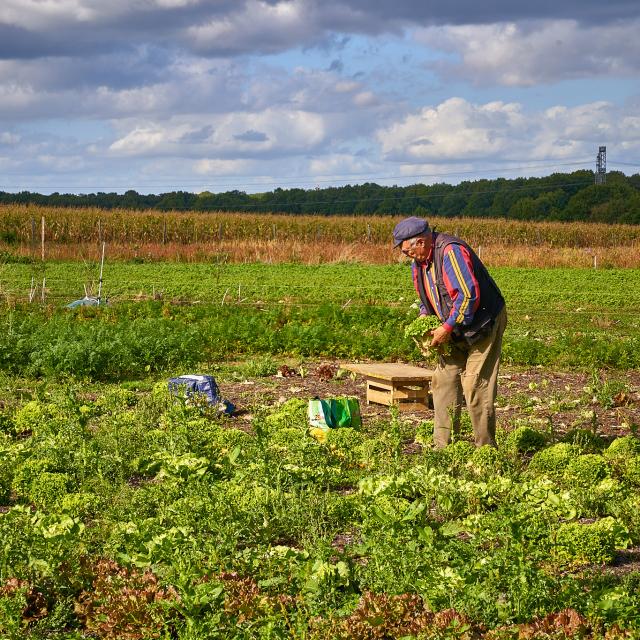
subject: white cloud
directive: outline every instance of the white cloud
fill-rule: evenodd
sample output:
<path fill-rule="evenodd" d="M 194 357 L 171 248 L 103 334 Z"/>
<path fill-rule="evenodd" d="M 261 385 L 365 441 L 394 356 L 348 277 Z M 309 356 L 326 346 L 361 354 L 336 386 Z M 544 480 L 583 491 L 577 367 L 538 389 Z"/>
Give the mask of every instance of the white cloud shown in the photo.
<path fill-rule="evenodd" d="M 225 160 L 204 158 L 195 162 L 193 166 L 194 171 L 199 175 L 208 176 L 234 176 L 246 174 L 251 170 L 255 168 L 255 163 L 249 160 Z"/>
<path fill-rule="evenodd" d="M 354 81 L 347 81 L 343 80 L 336 83 L 335 86 L 335 91 L 338 93 L 351 93 L 361 88 L 362 84 Z"/>
<path fill-rule="evenodd" d="M 20 140 L 20 136 L 14 133 L 8 132 L 0 132 L 0 144 L 7 145 L 13 145 L 17 144 Z"/>
<path fill-rule="evenodd" d="M 111 154 L 130 156 L 143 156 L 151 154 L 192 155 L 216 156 L 220 158 L 239 158 L 252 156 L 306 153 L 322 143 L 327 135 L 324 118 L 319 114 L 295 110 L 267 109 L 257 113 L 230 113 L 208 117 L 192 116 L 186 121 L 176 118 L 160 123 L 134 125 L 109 146 Z M 206 137 L 192 142 L 194 133 L 205 127 L 210 129 Z"/>
<path fill-rule="evenodd" d="M 461 78 L 479 85 L 496 83 L 509 86 L 531 86 L 541 83 L 551 83 L 566 79 L 599 76 L 629 76 L 640 72 L 640 39 L 636 36 L 640 30 L 640 20 L 596 26 L 584 27 L 574 20 L 559 20 L 523 24 L 509 23 L 434 27 L 418 30 L 415 35 L 417 41 L 429 47 L 459 55 L 460 61 L 440 61 L 429 65 L 444 76 Z"/>
<path fill-rule="evenodd" d="M 98 11 L 83 0 L 4 0 L 0 6 L 0 23 L 10 24 L 29 29 L 40 30 L 58 24 L 72 22 L 87 22 L 97 17 Z"/>
<path fill-rule="evenodd" d="M 0 7 L 0 23 L 11 25 L 35 31 L 47 31 L 53 26 L 82 26 L 92 22 L 96 27 L 101 23 L 107 24 L 115 19 L 132 19 L 137 14 L 151 14 L 160 10 L 186 9 L 202 4 L 201 0 L 111 0 L 107 1 L 103 0 L 2 0 Z"/>
<path fill-rule="evenodd" d="M 117 154 L 130 155 L 145 155 L 150 152 L 159 150 L 168 143 L 172 142 L 166 130 L 160 127 L 137 127 L 124 136 L 111 144 L 109 150 Z"/>
<path fill-rule="evenodd" d="M 305 41 L 314 39 L 319 35 L 314 28 L 314 19 L 308 14 L 313 13 L 312 5 L 304 0 L 284 0 L 276 2 L 268 2 L 261 0 L 248 0 L 237 12 L 215 17 L 203 24 L 189 27 L 186 33 L 186 39 L 195 50 L 202 53 L 236 53 L 251 49 L 266 52 L 277 52 Z"/>
<path fill-rule="evenodd" d="M 83 156 L 77 155 L 68 155 L 64 156 L 56 155 L 48 155 L 44 154 L 38 156 L 36 159 L 40 166 L 48 170 L 52 170 L 58 173 L 81 171 L 86 167 L 86 162 Z"/>
<path fill-rule="evenodd" d="M 335 153 L 317 157 L 309 161 L 309 172 L 313 175 L 319 177 L 324 177 L 328 176 L 341 178 L 345 176 L 358 174 L 363 175 L 370 175 L 379 170 L 379 165 L 374 164 L 370 159 L 358 157 L 350 154 L 340 153 Z"/>
<path fill-rule="evenodd" d="M 572 19 L 566 3 L 540 5 L 499 1 L 499 9 L 469 2 L 458 6 L 402 0 L 393 3 L 347 0 L 0 0 L 0 148 L 10 164 L 7 173 L 73 173 L 85 184 L 118 174 L 121 182 L 163 174 L 168 181 L 179 175 L 270 175 L 274 182 L 298 175 L 407 175 L 442 171 L 442 163 L 460 170 L 526 159 L 593 157 L 598 144 L 625 150 L 630 160 L 639 153 L 640 125 L 630 80 L 614 86 L 617 77 L 637 78 L 640 71 L 640 20 L 615 21 L 632 6 L 628 0 L 617 0 L 614 7 L 590 0 L 580 2 L 591 18 Z M 601 77 L 608 83 L 594 84 L 593 96 L 606 96 L 609 87 L 612 102 L 593 102 L 568 94 L 561 80 Z M 511 87 L 535 87 L 535 100 L 551 109 L 526 106 L 533 89 L 486 92 L 484 87 L 498 84 Z M 425 58 L 439 74 L 440 86 L 424 68 Z M 423 25 L 413 39 L 403 37 L 403 29 Z M 544 83 L 560 83 L 545 96 Z"/>
<path fill-rule="evenodd" d="M 608 102 L 597 102 L 574 107 L 558 106 L 535 113 L 527 112 L 521 104 L 494 102 L 483 104 L 473 104 L 461 98 L 452 98 L 434 107 L 426 107 L 387 128 L 380 129 L 377 135 L 384 157 L 397 162 L 414 163 L 489 161 L 522 161 L 525 157 L 531 161 L 553 159 L 560 160 L 591 157 L 600 143 L 609 146 L 640 149 L 640 119 L 633 112 L 626 113 Z"/>
<path fill-rule="evenodd" d="M 520 105 L 494 102 L 483 105 L 474 105 L 461 98 L 451 98 L 434 108 L 426 107 L 388 128 L 379 131 L 378 136 L 385 158 L 412 161 L 430 161 L 439 158 L 448 159 L 478 157 L 497 154 L 507 150 L 510 144 L 510 132 L 526 128 L 526 120 L 522 114 Z"/>
<path fill-rule="evenodd" d="M 372 91 L 363 91 L 354 95 L 353 100 L 354 104 L 358 107 L 364 107 L 373 106 L 378 104 L 378 100 L 375 95 Z"/>
<path fill-rule="evenodd" d="M 199 0 L 154 0 L 155 5 L 161 8 L 169 9 L 180 8 L 196 5 L 198 4 Z"/>

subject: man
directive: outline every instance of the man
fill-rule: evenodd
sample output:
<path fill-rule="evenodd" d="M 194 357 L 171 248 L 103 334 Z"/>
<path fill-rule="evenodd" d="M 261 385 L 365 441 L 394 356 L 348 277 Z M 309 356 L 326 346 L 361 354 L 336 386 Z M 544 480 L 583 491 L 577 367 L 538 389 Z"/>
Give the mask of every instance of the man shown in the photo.
<path fill-rule="evenodd" d="M 434 408 L 434 443 L 437 448 L 445 447 L 451 440 L 451 432 L 458 430 L 463 397 L 470 415 L 476 446 L 488 445 L 495 446 L 495 401 L 497 393 L 497 380 L 503 333 L 507 322 L 505 301 L 499 289 L 476 254 L 463 240 L 431 229 L 425 219 L 410 217 L 398 222 L 393 232 L 394 248 L 400 247 L 403 253 L 413 259 L 412 268 L 413 280 L 421 302 L 421 315 L 436 315 L 443 324 L 431 332 L 430 348 L 438 348 L 450 342 L 451 348 L 445 353 L 441 349 L 432 381 L 432 393 Z"/>

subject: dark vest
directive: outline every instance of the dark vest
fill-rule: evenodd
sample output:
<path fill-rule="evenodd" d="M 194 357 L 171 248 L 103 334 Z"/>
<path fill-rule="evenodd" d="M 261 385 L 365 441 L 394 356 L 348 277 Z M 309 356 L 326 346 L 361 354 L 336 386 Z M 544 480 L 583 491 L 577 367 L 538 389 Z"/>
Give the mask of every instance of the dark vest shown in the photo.
<path fill-rule="evenodd" d="M 482 262 L 468 244 L 456 237 L 441 233 L 433 232 L 433 260 L 437 290 L 440 306 L 445 319 L 449 317 L 454 302 L 449 295 L 445 285 L 442 265 L 445 248 L 451 244 L 457 244 L 465 248 L 470 254 L 472 261 L 473 271 L 479 286 L 480 294 L 480 305 L 476 311 L 470 325 L 461 326 L 457 324 L 452 333 L 452 338 L 456 341 L 473 344 L 491 332 L 495 320 L 505 305 L 504 299 L 498 287 Z M 426 293 L 423 270 L 420 264 L 414 263 L 415 284 L 422 303 L 433 315 L 437 315 L 430 303 Z"/>

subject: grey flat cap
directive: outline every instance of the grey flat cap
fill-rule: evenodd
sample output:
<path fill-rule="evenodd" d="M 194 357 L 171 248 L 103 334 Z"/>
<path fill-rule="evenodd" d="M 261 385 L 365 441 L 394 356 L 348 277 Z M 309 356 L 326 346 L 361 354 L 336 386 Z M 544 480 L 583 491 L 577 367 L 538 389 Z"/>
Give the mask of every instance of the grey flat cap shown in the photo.
<path fill-rule="evenodd" d="M 393 246 L 395 248 L 401 245 L 403 241 L 407 240 L 416 236 L 421 235 L 430 231 L 429 225 L 427 221 L 421 218 L 415 217 L 409 217 L 400 221 L 395 227 L 393 231 Z"/>

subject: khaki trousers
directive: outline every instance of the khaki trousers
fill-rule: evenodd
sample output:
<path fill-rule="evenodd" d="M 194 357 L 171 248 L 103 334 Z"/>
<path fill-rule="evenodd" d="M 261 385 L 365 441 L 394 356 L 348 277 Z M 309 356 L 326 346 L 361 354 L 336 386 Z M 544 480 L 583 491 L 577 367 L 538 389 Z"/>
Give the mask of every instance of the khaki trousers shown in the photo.
<path fill-rule="evenodd" d="M 496 446 L 495 437 L 496 424 L 495 413 L 495 402 L 497 394 L 497 381 L 503 334 L 507 323 L 506 307 L 502 309 L 496 320 L 491 334 L 472 346 L 452 347 L 450 356 L 441 355 L 433 376 L 431 388 L 434 407 L 434 443 L 436 448 L 442 448 L 451 442 L 451 432 L 458 432 L 463 396 L 469 413 L 473 429 L 476 446 L 488 445 Z"/>

